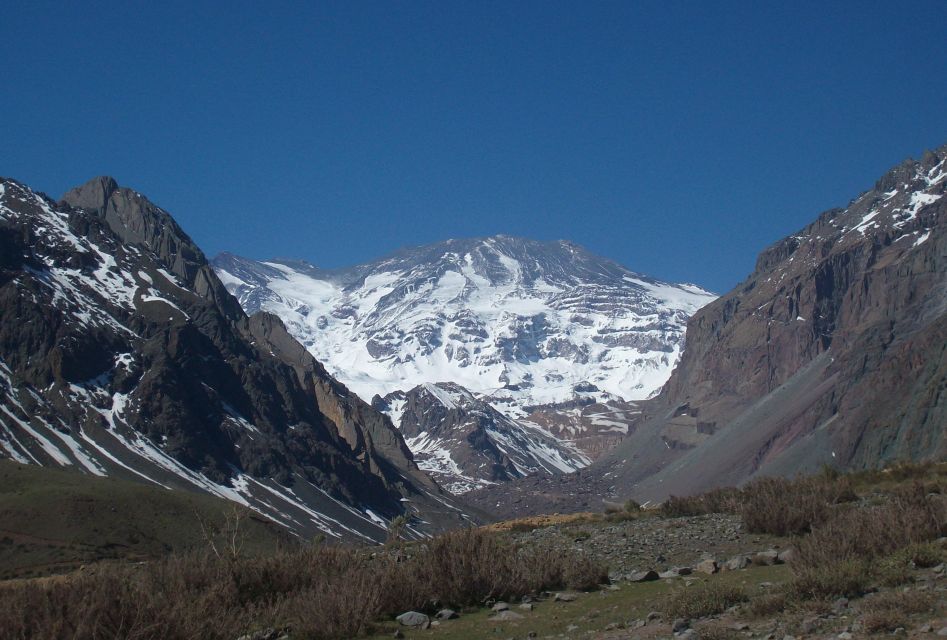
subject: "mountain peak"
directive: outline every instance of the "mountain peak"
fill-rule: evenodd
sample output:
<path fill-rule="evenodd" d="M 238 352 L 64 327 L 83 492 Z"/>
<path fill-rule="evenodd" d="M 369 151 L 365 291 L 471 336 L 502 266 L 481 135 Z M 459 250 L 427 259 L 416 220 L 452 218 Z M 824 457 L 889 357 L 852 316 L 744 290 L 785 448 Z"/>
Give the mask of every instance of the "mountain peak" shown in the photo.
<path fill-rule="evenodd" d="M 457 239 L 400 250 L 377 260 L 345 269 L 322 271 L 294 261 L 257 262 L 223 255 L 213 262 L 220 278 L 250 314 L 266 309 L 287 320 L 287 329 L 347 385 L 367 399 L 427 382 L 454 381 L 477 393 L 505 397 L 514 412 L 528 406 L 574 399 L 579 389 L 595 388 L 601 398 L 615 396 L 630 400 L 646 398 L 664 383 L 680 352 L 686 318 L 715 296 L 697 288 L 665 283 L 643 276 L 567 241 L 539 241 L 503 235 Z"/>
<path fill-rule="evenodd" d="M 62 201 L 75 207 L 98 211 L 104 208 L 114 192 L 120 188 L 114 177 L 106 176 L 98 176 L 81 185 L 74 188 L 63 195 Z"/>

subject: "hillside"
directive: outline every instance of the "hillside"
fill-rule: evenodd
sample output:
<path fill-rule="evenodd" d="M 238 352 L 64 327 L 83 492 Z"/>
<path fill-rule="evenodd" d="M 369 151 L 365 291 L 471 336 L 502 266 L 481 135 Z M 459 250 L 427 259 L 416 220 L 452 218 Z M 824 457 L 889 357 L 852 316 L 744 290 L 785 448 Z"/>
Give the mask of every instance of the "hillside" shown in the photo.
<path fill-rule="evenodd" d="M 209 551 L 213 543 L 222 551 L 231 543 L 231 533 L 236 533 L 240 551 L 252 555 L 267 553 L 297 545 L 300 541 L 275 523 L 264 519 L 252 510 L 213 496 L 185 491 L 174 491 L 130 481 L 92 476 L 72 470 L 40 467 L 0 459 L 0 579 L 64 572 L 101 560 L 146 560 L 189 551 Z"/>

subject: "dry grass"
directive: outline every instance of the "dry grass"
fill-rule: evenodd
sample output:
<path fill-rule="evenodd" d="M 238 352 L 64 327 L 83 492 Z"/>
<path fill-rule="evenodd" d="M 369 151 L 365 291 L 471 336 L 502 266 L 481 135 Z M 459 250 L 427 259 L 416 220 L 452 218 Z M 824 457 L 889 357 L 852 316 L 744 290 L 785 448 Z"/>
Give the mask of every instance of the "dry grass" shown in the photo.
<path fill-rule="evenodd" d="M 741 496 L 740 490 L 732 487 L 725 487 L 712 490 L 698 495 L 682 497 L 676 496 L 670 496 L 661 507 L 661 514 L 667 517 L 686 517 L 704 515 L 712 513 L 738 513 Z"/>
<path fill-rule="evenodd" d="M 731 627 L 720 623 L 711 622 L 701 624 L 695 627 L 697 633 L 697 637 L 701 640 L 734 640 L 740 637 L 739 633 Z"/>
<path fill-rule="evenodd" d="M 569 514 L 557 514 L 533 516 L 499 522 L 484 527 L 487 531 L 502 532 L 531 531 L 538 528 L 582 522 L 592 522 L 600 519 L 599 515 L 588 512 Z"/>
<path fill-rule="evenodd" d="M 746 612 L 753 617 L 758 618 L 768 617 L 783 612 L 786 608 L 788 604 L 788 599 L 786 594 L 782 592 L 777 592 L 773 593 L 765 593 L 751 598 L 745 608 Z"/>
<path fill-rule="evenodd" d="M 861 609 L 864 613 L 861 619 L 864 629 L 869 633 L 882 633 L 891 632 L 900 627 L 908 626 L 910 615 L 931 612 L 935 601 L 933 595 L 916 591 L 891 591 L 876 595 L 862 604 Z"/>
<path fill-rule="evenodd" d="M 793 587 L 798 596 L 814 598 L 861 594 L 873 579 L 877 579 L 887 582 L 896 582 L 904 573 L 898 571 L 897 552 L 909 553 L 925 560 L 933 560 L 933 553 L 923 544 L 943 534 L 946 524 L 943 501 L 937 496 L 927 496 L 920 484 L 897 491 L 884 505 L 849 509 L 839 513 L 797 541 L 797 556 L 793 564 Z M 883 574 L 886 564 L 895 568 L 887 577 Z"/>
<path fill-rule="evenodd" d="M 826 521 L 833 513 L 836 505 L 856 499 L 850 481 L 844 477 L 836 478 L 824 475 L 789 480 L 781 478 L 763 478 L 747 485 L 741 492 L 739 511 L 749 532 L 784 536 L 805 534 L 814 526 Z"/>
<path fill-rule="evenodd" d="M 747 600 L 747 596 L 741 587 L 717 582 L 709 582 L 676 589 L 666 600 L 664 604 L 664 614 L 669 619 L 683 618 L 688 619 L 695 619 L 722 613 L 731 607 Z"/>
<path fill-rule="evenodd" d="M 457 607 L 481 604 L 488 599 L 512 598 L 546 589 L 594 587 L 607 579 L 606 569 L 584 556 L 567 555 L 542 548 L 518 549 L 491 534 L 478 530 L 462 530 L 407 548 L 385 550 L 373 556 L 365 550 L 320 547 L 259 558 L 220 559 L 207 556 L 174 557 L 144 565 L 102 565 L 62 580 L 11 583 L 0 586 L 0 625 L 7 640 L 104 640 L 213 639 L 230 640 L 250 631 L 267 627 L 292 629 L 295 638 L 347 638 L 365 632 L 374 622 L 409 609 L 431 609 L 434 602 Z"/>

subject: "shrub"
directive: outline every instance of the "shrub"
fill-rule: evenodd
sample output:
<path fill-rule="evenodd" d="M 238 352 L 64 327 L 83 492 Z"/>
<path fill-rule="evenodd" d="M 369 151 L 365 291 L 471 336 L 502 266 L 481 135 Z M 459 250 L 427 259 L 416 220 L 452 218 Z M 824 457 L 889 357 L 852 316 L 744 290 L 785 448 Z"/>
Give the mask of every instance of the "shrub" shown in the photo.
<path fill-rule="evenodd" d="M 685 517 L 703 515 L 714 513 L 738 513 L 740 501 L 740 491 L 732 487 L 725 487 L 712 490 L 702 494 L 686 497 L 670 496 L 661 507 L 661 514 L 669 517 Z"/>
<path fill-rule="evenodd" d="M 803 597 L 828 597 L 842 595 L 857 595 L 863 592 L 871 578 L 870 567 L 876 562 L 875 575 L 886 582 L 896 582 L 905 576 L 903 569 L 915 554 L 922 560 L 929 560 L 933 557 L 929 546 L 920 544 L 940 536 L 944 527 L 944 510 L 940 499 L 926 496 L 922 487 L 916 485 L 893 495 L 885 505 L 850 509 L 843 513 L 839 513 L 797 541 L 797 556 L 793 564 L 793 588 Z M 905 555 L 899 559 L 894 554 L 900 551 Z M 887 556 L 893 557 L 886 561 L 878 561 Z"/>
<path fill-rule="evenodd" d="M 774 593 L 765 593 L 751 598 L 746 608 L 748 613 L 754 617 L 768 617 L 782 612 L 787 607 L 787 597 L 785 593 L 779 592 Z"/>
<path fill-rule="evenodd" d="M 862 621 L 865 631 L 872 633 L 891 632 L 898 628 L 907 626 L 909 615 L 932 611 L 934 600 L 932 595 L 915 591 L 905 592 L 894 591 L 879 594 L 863 603 L 861 608 L 864 613 Z"/>
<path fill-rule="evenodd" d="M 566 554 L 543 547 L 521 549 L 488 532 L 469 528 L 403 548 L 381 547 L 373 554 L 364 549 L 313 546 L 263 557 L 176 556 L 143 565 L 97 565 L 91 570 L 52 580 L 0 584 L 0 627 L 10 640 L 111 639 L 145 640 L 198 638 L 229 640 L 258 629 L 288 627 L 304 638 L 349 638 L 365 632 L 377 619 L 411 609 L 429 609 L 435 601 L 459 607 L 481 603 L 490 598 L 507 599 L 546 589 L 567 588 L 588 589 L 608 580 L 606 570 L 587 556 Z"/>
<path fill-rule="evenodd" d="M 849 482 L 843 478 L 832 479 L 824 475 L 792 480 L 777 478 L 762 478 L 747 485 L 742 491 L 739 511 L 749 532 L 787 536 L 805 534 L 814 526 L 822 523 L 832 515 L 835 505 L 852 499 L 854 495 Z"/>
<path fill-rule="evenodd" d="M 688 587 L 679 588 L 670 595 L 665 602 L 664 611 L 667 618 L 672 619 L 678 618 L 693 619 L 722 613 L 731 607 L 747 600 L 747 594 L 739 587 L 713 581 Z"/>
<path fill-rule="evenodd" d="M 791 584 L 791 589 L 794 596 L 803 599 L 818 599 L 842 596 L 854 597 L 864 593 L 870 579 L 868 562 L 864 560 L 850 560 L 833 561 L 822 565 L 808 565 L 804 566 L 794 565 L 794 573 Z"/>

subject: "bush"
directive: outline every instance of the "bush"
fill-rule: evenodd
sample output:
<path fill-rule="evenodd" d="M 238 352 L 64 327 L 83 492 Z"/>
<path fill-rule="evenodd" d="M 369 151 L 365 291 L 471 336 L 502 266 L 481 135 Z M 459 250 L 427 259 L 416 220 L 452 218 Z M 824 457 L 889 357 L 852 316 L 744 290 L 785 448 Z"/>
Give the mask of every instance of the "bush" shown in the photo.
<path fill-rule="evenodd" d="M 752 533 L 764 533 L 784 536 L 805 534 L 814 526 L 822 523 L 833 514 L 835 505 L 855 498 L 850 484 L 845 478 L 833 479 L 824 475 L 792 480 L 777 478 L 763 478 L 750 483 L 742 490 L 739 510 L 748 531 Z"/>
<path fill-rule="evenodd" d="M 740 501 L 740 491 L 732 486 L 713 490 L 699 495 L 684 497 L 670 496 L 661 507 L 661 514 L 668 517 L 686 517 L 704 515 L 714 513 L 738 513 Z"/>
<path fill-rule="evenodd" d="M 802 566 L 794 565 L 791 589 L 794 596 L 803 599 L 819 599 L 843 596 L 855 597 L 864 593 L 870 580 L 869 563 L 864 560 L 850 560 L 833 561 L 822 565 L 810 565 Z"/>
<path fill-rule="evenodd" d="M 262 628 L 290 628 L 305 638 L 349 638 L 364 632 L 378 619 L 412 609 L 430 609 L 435 601 L 457 607 L 480 604 L 489 599 L 510 599 L 541 590 L 563 588 L 588 589 L 608 580 L 606 569 L 586 556 L 565 554 L 541 547 L 520 550 L 498 536 L 470 528 L 401 548 L 381 548 L 374 554 L 364 549 L 314 547 L 257 558 L 218 558 L 211 556 L 180 556 L 142 565 L 97 565 L 91 570 L 53 580 L 0 584 L 0 624 L 5 640 L 115 639 L 144 640 L 199 638 L 229 640 Z"/>
<path fill-rule="evenodd" d="M 933 611 L 934 599 L 932 595 L 915 591 L 905 592 L 893 591 L 879 594 L 865 601 L 861 608 L 864 613 L 862 621 L 865 631 L 872 633 L 892 632 L 899 627 L 907 626 L 909 615 L 929 612 Z"/>
<path fill-rule="evenodd" d="M 752 597 L 747 606 L 747 611 L 751 616 L 759 618 L 764 617 L 768 617 L 782 612 L 787 607 L 787 597 L 785 593 L 779 592 L 774 593 L 767 593 Z"/>
<path fill-rule="evenodd" d="M 819 598 L 863 593 L 873 576 L 887 582 L 896 582 L 904 577 L 904 571 L 898 569 L 897 551 L 924 560 L 931 560 L 933 556 L 929 546 L 922 544 L 940 536 L 944 528 L 944 509 L 940 499 L 926 496 L 920 486 L 915 486 L 896 493 L 885 505 L 850 509 L 833 517 L 796 542 L 797 554 L 793 564 L 793 588 L 800 596 Z M 909 558 L 905 555 L 900 562 L 905 567 Z"/>
<path fill-rule="evenodd" d="M 682 618 L 687 619 L 694 619 L 722 613 L 731 607 L 747 600 L 747 594 L 739 587 L 713 581 L 688 587 L 677 589 L 665 600 L 664 613 L 668 619 Z"/>

